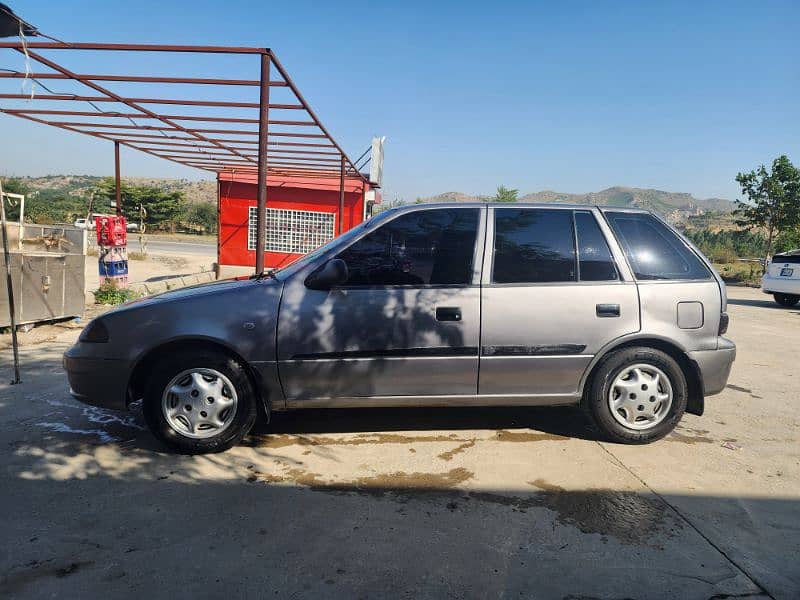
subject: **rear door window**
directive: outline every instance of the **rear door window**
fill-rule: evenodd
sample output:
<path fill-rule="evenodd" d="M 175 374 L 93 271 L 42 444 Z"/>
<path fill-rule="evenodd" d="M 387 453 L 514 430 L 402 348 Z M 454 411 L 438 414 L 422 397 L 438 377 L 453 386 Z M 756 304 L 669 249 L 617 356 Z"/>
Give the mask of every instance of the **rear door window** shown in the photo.
<path fill-rule="evenodd" d="M 580 281 L 614 281 L 618 279 L 618 273 L 610 250 L 604 235 L 601 230 L 594 215 L 588 211 L 575 211 L 575 220 L 576 236 L 578 247 L 579 275 Z"/>
<path fill-rule="evenodd" d="M 494 258 L 492 281 L 496 283 L 525 283 L 576 282 L 576 258 L 573 228 L 572 212 L 568 210 L 534 209 L 502 209 L 495 209 L 495 225 Z"/>
<path fill-rule="evenodd" d="M 630 263 L 636 278 L 640 280 L 664 280 L 709 279 L 711 274 L 705 265 L 685 243 L 675 233 L 653 216 L 645 213 L 607 212 L 606 216 Z"/>
<path fill-rule="evenodd" d="M 479 219 L 479 208 L 455 208 L 421 210 L 400 215 L 359 240 L 337 255 L 347 263 L 349 275 L 346 286 L 451 285 L 466 285 L 472 281 L 474 255 Z"/>

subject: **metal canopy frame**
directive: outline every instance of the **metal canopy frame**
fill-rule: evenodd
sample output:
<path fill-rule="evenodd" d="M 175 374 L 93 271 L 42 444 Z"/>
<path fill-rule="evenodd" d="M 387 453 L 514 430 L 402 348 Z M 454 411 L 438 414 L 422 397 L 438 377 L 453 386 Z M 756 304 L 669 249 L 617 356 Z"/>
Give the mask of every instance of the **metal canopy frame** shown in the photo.
<path fill-rule="evenodd" d="M 366 185 L 368 180 L 332 137 L 309 105 L 271 49 L 243 47 L 0 41 L 0 48 L 18 51 L 43 71 L 38 73 L 0 69 L 0 79 L 33 80 L 49 93 L 0 93 L 0 112 L 31 121 L 113 142 L 115 151 L 115 176 L 117 188 L 117 211 L 121 211 L 119 149 L 121 145 L 189 167 L 216 173 L 229 172 L 258 174 L 257 249 L 265 246 L 265 215 L 267 195 L 266 174 L 302 177 L 340 178 L 340 206 L 343 200 L 345 178 L 356 178 Z M 107 56 L 116 53 L 178 53 L 251 56 L 259 58 L 257 78 L 247 79 L 83 73 L 73 71 L 51 57 L 56 51 L 93 52 Z M 185 96 L 174 98 L 168 94 L 140 97 L 114 91 L 106 85 L 127 84 L 185 84 L 188 90 Z M 229 86 L 258 89 L 251 101 L 202 98 L 202 92 L 209 86 Z M 50 81 L 74 81 L 87 89 L 87 95 L 67 94 L 49 91 Z M 295 101 L 290 103 L 270 103 L 271 88 L 286 88 Z M 264 272 L 264 251 L 256 253 L 256 273 Z M 291 113 L 292 118 L 271 118 L 270 110 Z M 66 103 L 69 108 L 49 108 L 55 102 Z M 79 104 L 74 111 L 71 103 Z M 15 105 L 27 101 L 23 107 Z"/>

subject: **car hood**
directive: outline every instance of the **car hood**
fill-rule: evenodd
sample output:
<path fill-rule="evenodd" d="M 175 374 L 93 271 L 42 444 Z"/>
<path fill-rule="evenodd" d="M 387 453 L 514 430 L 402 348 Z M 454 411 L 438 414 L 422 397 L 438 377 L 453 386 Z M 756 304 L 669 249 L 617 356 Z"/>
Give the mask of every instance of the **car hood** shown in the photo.
<path fill-rule="evenodd" d="M 122 312 L 133 309 L 138 309 L 156 304 L 193 299 L 200 297 L 242 292 L 255 286 L 274 285 L 277 281 L 264 279 L 248 279 L 242 280 L 228 279 L 189 286 L 174 290 L 169 290 L 161 293 L 132 300 L 122 304 L 110 312 Z"/>
<path fill-rule="evenodd" d="M 227 280 L 183 288 L 126 303 L 98 317 L 107 328 L 108 342 L 84 351 L 99 352 L 107 359 L 136 360 L 154 347 L 183 339 L 200 339 L 220 344 L 234 351 L 245 360 L 268 361 L 274 359 L 274 344 L 264 343 L 275 338 L 277 317 L 283 283 L 273 279 Z"/>

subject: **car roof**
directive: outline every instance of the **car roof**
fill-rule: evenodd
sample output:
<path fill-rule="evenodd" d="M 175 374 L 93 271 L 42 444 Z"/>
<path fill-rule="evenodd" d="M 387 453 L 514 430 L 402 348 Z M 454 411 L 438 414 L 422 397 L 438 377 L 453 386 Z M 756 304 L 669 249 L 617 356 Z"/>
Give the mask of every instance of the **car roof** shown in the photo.
<path fill-rule="evenodd" d="M 604 205 L 556 203 L 498 202 L 438 202 L 436 203 L 423 203 L 403 205 L 389 210 L 404 211 L 419 209 L 442 208 L 480 208 L 484 207 L 519 208 L 572 209 L 590 210 L 597 209 L 603 211 L 617 211 L 643 213 L 651 213 L 647 209 L 631 207 L 620 207 Z"/>

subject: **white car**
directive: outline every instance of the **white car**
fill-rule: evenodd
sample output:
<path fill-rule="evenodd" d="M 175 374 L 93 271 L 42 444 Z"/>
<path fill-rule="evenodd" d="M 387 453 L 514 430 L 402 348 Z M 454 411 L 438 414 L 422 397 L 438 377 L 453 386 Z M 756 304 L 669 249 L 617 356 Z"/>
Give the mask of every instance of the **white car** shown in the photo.
<path fill-rule="evenodd" d="M 95 229 L 95 223 L 94 218 L 89 219 L 83 218 L 79 218 L 74 222 L 74 226 L 78 228 L 83 229 L 91 230 Z"/>
<path fill-rule="evenodd" d="M 772 294 L 776 302 L 782 306 L 790 307 L 794 306 L 800 302 L 800 248 L 783 253 L 774 255 L 769 264 L 767 272 L 763 275 L 761 285 L 763 293 Z"/>

